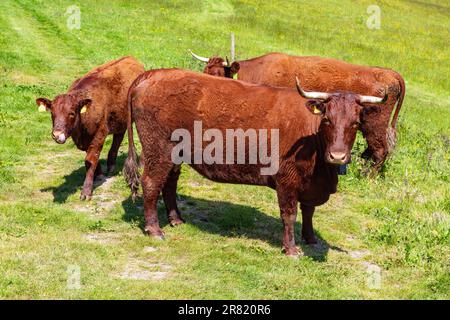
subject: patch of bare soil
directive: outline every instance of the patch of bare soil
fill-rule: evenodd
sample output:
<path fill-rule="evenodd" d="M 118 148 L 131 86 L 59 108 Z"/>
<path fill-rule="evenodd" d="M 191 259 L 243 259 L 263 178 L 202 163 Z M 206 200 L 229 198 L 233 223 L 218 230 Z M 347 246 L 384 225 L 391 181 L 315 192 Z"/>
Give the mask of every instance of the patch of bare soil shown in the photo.
<path fill-rule="evenodd" d="M 356 259 L 360 259 L 371 254 L 372 253 L 368 250 L 353 250 L 355 251 L 350 251 L 348 252 L 351 258 Z"/>
<path fill-rule="evenodd" d="M 150 246 L 146 246 L 148 247 L 144 247 L 143 252 L 147 253 L 151 253 L 157 251 L 157 248 Z"/>
<path fill-rule="evenodd" d="M 84 205 L 88 208 L 92 209 L 88 211 L 84 211 L 99 217 L 106 216 L 116 205 L 120 203 L 120 200 L 117 195 L 111 191 L 111 187 L 118 178 L 117 176 L 112 177 L 104 177 L 95 181 L 94 186 L 95 187 L 91 201 L 83 205 L 79 205 L 80 209 L 82 209 Z"/>
<path fill-rule="evenodd" d="M 108 232 L 104 232 L 100 233 L 93 233 L 87 234 L 83 237 L 87 240 L 92 243 L 105 244 L 103 245 L 112 244 L 116 244 L 120 241 L 119 236 L 119 235 L 114 233 Z"/>
<path fill-rule="evenodd" d="M 125 280 L 137 280 L 156 281 L 160 281 L 165 279 L 170 275 L 171 266 L 163 263 L 154 263 L 143 260 L 136 258 L 130 258 L 124 269 L 121 273 L 113 275 L 113 277 Z"/>

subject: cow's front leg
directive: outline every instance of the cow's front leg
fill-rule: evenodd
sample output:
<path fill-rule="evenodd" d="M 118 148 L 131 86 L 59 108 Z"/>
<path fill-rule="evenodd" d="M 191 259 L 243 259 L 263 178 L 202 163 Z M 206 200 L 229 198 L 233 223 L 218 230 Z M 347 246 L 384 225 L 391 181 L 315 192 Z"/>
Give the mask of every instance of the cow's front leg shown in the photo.
<path fill-rule="evenodd" d="M 113 139 L 111 147 L 108 153 L 107 164 L 107 171 L 108 175 L 112 175 L 114 173 L 118 151 L 124 137 L 125 133 L 121 133 L 119 134 L 115 134 L 113 135 Z"/>
<path fill-rule="evenodd" d="M 92 196 L 93 184 L 95 173 L 98 172 L 97 168 L 101 151 L 107 134 L 107 130 L 99 130 L 94 137 L 89 147 L 88 148 L 85 160 L 86 171 L 86 175 L 85 179 L 81 193 L 80 200 L 90 200 Z"/>
<path fill-rule="evenodd" d="M 295 257 L 299 255 L 299 251 L 295 244 L 295 226 L 297 214 L 297 198 L 296 194 L 292 192 L 292 188 L 277 188 L 277 193 L 280 210 L 281 217 L 283 224 L 284 228 L 283 239 L 283 250 L 286 255 Z"/>
<path fill-rule="evenodd" d="M 316 238 L 314 234 L 313 225 L 312 220 L 315 209 L 315 207 L 314 206 L 310 206 L 302 203 L 300 207 L 301 207 L 302 215 L 302 237 L 304 241 L 308 244 L 316 244 L 317 242 Z"/>
<path fill-rule="evenodd" d="M 94 179 L 96 180 L 100 180 L 104 179 L 104 176 L 103 171 L 100 164 L 98 164 L 95 171 L 94 175 Z M 87 170 L 88 170 L 87 166 L 86 169 Z M 85 164 L 86 166 L 86 163 Z"/>

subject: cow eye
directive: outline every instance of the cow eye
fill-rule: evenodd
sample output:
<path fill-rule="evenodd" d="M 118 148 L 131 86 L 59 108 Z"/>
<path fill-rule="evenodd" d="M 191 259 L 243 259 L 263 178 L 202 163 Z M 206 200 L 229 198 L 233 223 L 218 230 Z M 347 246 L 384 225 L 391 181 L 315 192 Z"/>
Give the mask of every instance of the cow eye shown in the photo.
<path fill-rule="evenodd" d="M 352 128 L 358 128 L 360 125 L 360 123 L 358 122 L 356 122 L 352 124 Z"/>
<path fill-rule="evenodd" d="M 70 119 L 71 118 L 75 118 L 75 114 L 76 113 L 72 112 L 70 113 L 69 114 Z"/>
<path fill-rule="evenodd" d="M 328 118 L 324 118 L 324 119 L 323 121 L 324 125 L 328 125 L 326 126 L 331 125 L 331 123 L 329 119 Z"/>

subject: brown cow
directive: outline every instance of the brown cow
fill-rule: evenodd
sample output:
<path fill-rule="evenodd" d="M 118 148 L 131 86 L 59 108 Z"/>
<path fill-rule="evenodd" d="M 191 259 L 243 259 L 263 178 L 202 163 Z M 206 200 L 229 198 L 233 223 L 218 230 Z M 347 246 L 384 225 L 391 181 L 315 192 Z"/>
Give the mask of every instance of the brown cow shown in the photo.
<path fill-rule="evenodd" d="M 158 222 L 157 211 L 158 195 L 162 192 L 170 224 L 175 225 L 183 222 L 176 203 L 176 191 L 178 178 L 180 174 L 180 164 L 174 162 L 171 153 L 177 144 L 171 137 L 175 131 L 180 129 L 195 135 L 195 121 L 201 121 L 204 129 L 224 133 L 230 129 L 278 129 L 279 135 L 278 152 L 279 156 L 278 171 L 271 175 L 263 175 L 260 170 L 263 166 L 260 161 L 255 164 L 226 164 L 194 162 L 199 149 L 194 147 L 189 152 L 189 165 L 205 177 L 220 182 L 267 186 L 276 190 L 284 227 L 283 248 L 287 255 L 295 255 L 299 252 L 295 245 L 294 228 L 297 212 L 297 202 L 300 202 L 303 217 L 302 236 L 308 244 L 316 243 L 312 225 L 312 217 L 316 206 L 325 203 L 336 190 L 338 179 L 336 166 L 350 162 L 350 152 L 355 139 L 362 111 L 376 106 L 365 106 L 366 103 L 384 103 L 385 99 L 346 92 L 338 93 L 305 92 L 298 86 L 299 95 L 295 89 L 256 85 L 241 81 L 235 81 L 177 69 L 161 69 L 146 72 L 137 79 L 130 88 L 128 100 L 130 110 L 128 125 L 129 154 L 124 166 L 124 173 L 135 197 L 139 185 L 137 157 L 133 139 L 132 121 L 136 122 L 139 138 L 143 148 L 144 168 L 142 179 L 145 215 L 145 231 L 152 236 L 164 237 Z M 236 143 L 230 154 L 238 152 Z M 250 144 L 245 159 L 250 158 Z"/>
<path fill-rule="evenodd" d="M 113 134 L 113 141 L 107 157 L 107 173 L 112 173 L 115 167 L 118 150 L 123 139 L 127 126 L 127 93 L 130 86 L 137 76 L 145 71 L 143 65 L 132 57 L 123 57 L 123 58 L 109 62 L 96 68 L 74 82 L 66 93 L 56 96 L 53 101 L 46 98 L 39 98 L 35 100 L 41 111 L 51 111 L 53 125 L 52 136 L 56 142 L 62 144 L 71 136 L 78 149 L 87 152 L 85 160 L 86 175 L 80 199 L 84 200 L 92 197 L 93 179 L 102 176 L 101 167 L 98 163 L 100 154 L 107 135 Z"/>
<path fill-rule="evenodd" d="M 280 53 L 271 53 L 248 60 L 236 61 L 231 64 L 220 57 L 206 58 L 191 53 L 195 58 L 207 63 L 203 73 L 234 78 L 252 83 L 295 88 L 295 83 L 294 79 L 297 75 L 305 89 L 329 92 L 343 90 L 365 95 L 379 95 L 381 90 L 387 89 L 388 99 L 381 108 L 375 108 L 376 112 L 365 112 L 362 117 L 361 130 L 369 145 L 363 154 L 364 159 L 372 158 L 374 162 L 374 169 L 379 170 L 396 143 L 396 124 L 405 93 L 405 84 L 403 78 L 397 72 L 385 68 L 361 66 L 334 59 L 310 56 L 293 56 Z M 389 123 L 392 111 L 397 102 L 397 106 L 390 127 Z"/>

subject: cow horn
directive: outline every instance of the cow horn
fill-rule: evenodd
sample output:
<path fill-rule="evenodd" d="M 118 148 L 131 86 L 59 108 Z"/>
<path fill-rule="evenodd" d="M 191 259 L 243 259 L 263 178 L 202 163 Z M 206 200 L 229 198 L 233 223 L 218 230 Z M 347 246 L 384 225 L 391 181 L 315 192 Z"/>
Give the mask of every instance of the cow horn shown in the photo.
<path fill-rule="evenodd" d="M 192 52 L 192 50 L 189 50 L 192 56 L 198 60 L 203 62 L 207 63 L 209 62 L 209 58 L 207 58 L 199 56 Z"/>
<path fill-rule="evenodd" d="M 358 98 L 358 102 L 362 104 L 363 103 L 367 103 L 378 104 L 383 103 L 387 101 L 388 95 L 386 91 L 384 93 L 384 97 L 382 98 L 373 96 L 369 96 L 359 95 Z"/>
<path fill-rule="evenodd" d="M 327 100 L 331 95 L 332 94 L 321 92 L 308 92 L 303 90 L 300 85 L 300 82 L 297 76 L 296 77 L 296 86 L 299 93 L 302 97 L 309 99 L 316 99 Z"/>

